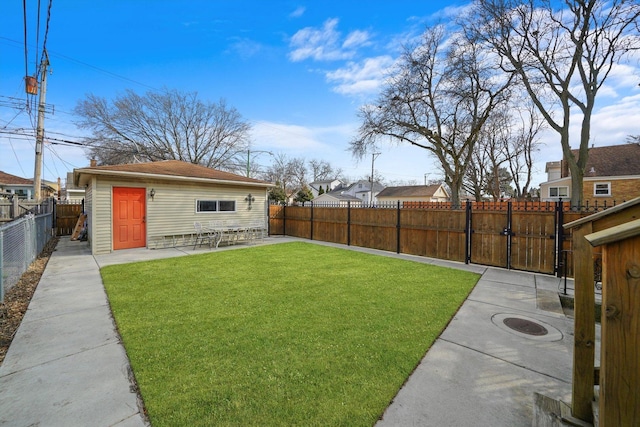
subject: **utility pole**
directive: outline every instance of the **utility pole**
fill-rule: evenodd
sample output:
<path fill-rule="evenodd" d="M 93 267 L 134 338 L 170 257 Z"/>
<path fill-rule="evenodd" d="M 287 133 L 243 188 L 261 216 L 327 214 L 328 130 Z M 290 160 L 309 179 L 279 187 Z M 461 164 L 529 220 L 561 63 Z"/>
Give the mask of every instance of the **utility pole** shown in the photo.
<path fill-rule="evenodd" d="M 46 100 L 47 67 L 49 66 L 48 54 L 45 49 L 43 52 L 43 59 L 41 65 L 41 76 L 37 124 L 36 136 L 35 155 L 34 180 L 34 198 L 37 202 L 41 202 L 41 184 L 42 166 L 43 150 L 44 128 L 44 120 Z"/>
<path fill-rule="evenodd" d="M 374 164 L 376 157 L 380 155 L 382 153 L 377 152 L 373 152 L 375 153 L 372 153 L 372 164 L 371 177 L 370 196 L 370 204 L 373 204 L 373 195 L 374 175 Z"/>

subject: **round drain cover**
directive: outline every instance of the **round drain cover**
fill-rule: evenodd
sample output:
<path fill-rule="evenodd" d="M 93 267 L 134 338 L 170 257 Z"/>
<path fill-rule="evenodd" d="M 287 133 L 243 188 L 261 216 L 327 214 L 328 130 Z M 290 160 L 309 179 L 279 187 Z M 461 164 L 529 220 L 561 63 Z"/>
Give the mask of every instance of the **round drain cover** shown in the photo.
<path fill-rule="evenodd" d="M 503 319 L 503 323 L 508 327 L 518 332 L 530 335 L 537 336 L 543 336 L 548 334 L 548 330 L 543 326 L 538 323 L 526 319 L 520 318 L 512 317 L 508 317 Z"/>
<path fill-rule="evenodd" d="M 547 342 L 558 341 L 563 338 L 562 332 L 550 324 L 538 319 L 515 313 L 497 313 L 491 316 L 491 322 L 500 329 L 513 335 L 531 340 Z"/>

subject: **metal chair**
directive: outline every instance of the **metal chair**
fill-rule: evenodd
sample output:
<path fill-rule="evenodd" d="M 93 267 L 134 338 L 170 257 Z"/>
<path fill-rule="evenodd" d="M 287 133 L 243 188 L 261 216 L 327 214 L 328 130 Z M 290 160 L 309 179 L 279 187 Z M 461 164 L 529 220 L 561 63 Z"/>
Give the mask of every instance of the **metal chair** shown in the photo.
<path fill-rule="evenodd" d="M 199 242 L 201 247 L 203 243 L 207 242 L 210 248 L 216 243 L 215 233 L 212 231 L 204 228 L 200 222 L 194 222 L 194 226 L 196 234 L 196 238 L 194 246 L 194 251 L 198 245 Z"/>

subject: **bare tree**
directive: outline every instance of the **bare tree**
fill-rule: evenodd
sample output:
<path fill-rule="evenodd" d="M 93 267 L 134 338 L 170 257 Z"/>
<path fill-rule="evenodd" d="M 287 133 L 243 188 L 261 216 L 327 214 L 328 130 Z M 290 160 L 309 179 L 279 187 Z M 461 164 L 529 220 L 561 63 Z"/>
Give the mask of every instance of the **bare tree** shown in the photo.
<path fill-rule="evenodd" d="M 309 169 L 311 173 L 312 177 L 312 181 L 317 181 L 330 179 L 334 179 L 343 174 L 343 172 L 341 168 L 334 169 L 328 161 L 324 160 L 313 159 L 308 161 Z"/>
<path fill-rule="evenodd" d="M 546 123 L 537 110 L 530 102 L 523 102 L 523 107 L 514 109 L 511 116 L 512 122 L 517 122 L 508 127 L 510 134 L 505 149 L 508 160 L 508 167 L 512 177 L 515 191 L 514 197 L 520 200 L 530 196 L 533 173 L 534 157 L 535 153 L 539 151 L 540 147 L 539 135 L 542 130 L 546 128 Z"/>
<path fill-rule="evenodd" d="M 477 0 L 476 7 L 470 15 L 467 25 L 474 37 L 490 44 L 503 60 L 502 66 L 505 71 L 519 76 L 533 102 L 548 123 L 559 135 L 564 157 L 567 162 L 572 178 L 571 206 L 580 206 L 582 202 L 584 170 L 587 162 L 591 118 L 597 94 L 615 65 L 624 59 L 632 51 L 640 48 L 640 39 L 638 35 L 638 17 L 640 13 L 640 6 L 637 1 L 619 0 L 565 0 L 559 3 L 548 0 Z M 580 141 L 576 157 L 571 150 L 569 134 L 571 106 L 576 106 L 582 114 Z M 556 9 L 557 3 L 564 4 L 564 9 Z"/>
<path fill-rule="evenodd" d="M 640 144 L 640 135 L 629 135 L 626 140 L 629 144 L 635 143 L 636 144 Z"/>
<path fill-rule="evenodd" d="M 511 75 L 504 79 L 495 73 L 499 70 L 478 44 L 469 39 L 454 35 L 448 38 L 443 26 L 428 28 L 423 35 L 422 43 L 415 49 L 405 49 L 396 71 L 388 81 L 375 106 L 369 105 L 361 108 L 360 113 L 362 120 L 358 136 L 349 145 L 354 156 L 361 158 L 371 151 L 383 137 L 389 137 L 399 143 L 405 142 L 424 149 L 436 156 L 444 173 L 445 183 L 451 190 L 451 197 L 454 204 L 459 204 L 459 195 L 466 169 L 483 126 L 496 106 L 503 102 L 511 82 Z"/>
<path fill-rule="evenodd" d="M 265 174 L 264 179 L 274 182 L 277 186 L 283 190 L 287 198 L 291 197 L 299 190 L 303 188 L 307 184 L 306 176 L 307 172 L 304 159 L 300 158 L 288 158 L 284 153 L 280 153 L 274 156 L 274 161 Z"/>
<path fill-rule="evenodd" d="M 504 184 L 501 180 L 506 176 L 501 171 L 508 158 L 505 148 L 507 143 L 510 121 L 508 106 L 506 103 L 495 109 L 493 114 L 487 120 L 480 134 L 469 163 L 466 173 L 464 186 L 467 191 L 471 191 L 478 202 L 484 193 L 489 195 L 496 201 L 502 196 Z"/>
<path fill-rule="evenodd" d="M 250 125 L 244 121 L 238 111 L 221 100 L 216 103 L 204 103 L 197 99 L 197 93 L 181 93 L 177 91 L 159 92 L 149 92 L 142 96 L 130 91 L 111 102 L 91 94 L 77 104 L 75 111 L 82 119 L 77 125 L 92 132 L 92 136 L 85 141 L 91 144 L 90 154 L 102 164 L 112 164 L 173 159 L 181 160 L 212 168 L 235 171 L 241 168 L 248 147 Z"/>
<path fill-rule="evenodd" d="M 479 201 L 484 194 L 490 195 L 495 201 L 504 195 L 506 186 L 514 183 L 513 196 L 519 199 L 523 198 L 528 194 L 533 174 L 533 167 L 534 155 L 538 150 L 539 145 L 538 136 L 545 123 L 531 103 L 512 95 L 509 103 L 505 104 L 494 113 L 487 121 L 478 141 L 467 169 L 463 187 Z M 509 183 L 502 182 L 509 176 Z"/>

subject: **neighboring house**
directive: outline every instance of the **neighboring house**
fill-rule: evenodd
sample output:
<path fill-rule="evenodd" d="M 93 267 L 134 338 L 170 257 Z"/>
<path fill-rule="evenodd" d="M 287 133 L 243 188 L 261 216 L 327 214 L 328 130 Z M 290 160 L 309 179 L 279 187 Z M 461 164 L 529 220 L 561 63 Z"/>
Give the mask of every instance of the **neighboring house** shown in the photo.
<path fill-rule="evenodd" d="M 73 172 L 68 172 L 67 175 L 63 200 L 70 202 L 80 203 L 84 199 L 85 195 L 85 188 L 74 185 Z"/>
<path fill-rule="evenodd" d="M 376 195 L 383 190 L 384 186 L 377 182 L 374 182 L 372 186 L 368 180 L 361 180 L 345 187 L 339 187 L 328 193 L 332 195 L 338 194 L 345 196 L 350 196 L 366 204 L 371 203 L 375 203 L 377 200 Z M 371 189 L 373 187 L 373 195 Z"/>
<path fill-rule="evenodd" d="M 398 202 L 396 201 L 407 202 L 446 202 L 450 201 L 450 197 L 445 187 L 441 184 L 435 184 L 433 185 L 399 186 L 397 187 L 387 187 L 377 195 L 378 202 L 383 203 Z"/>
<path fill-rule="evenodd" d="M 312 200 L 314 206 L 321 206 L 344 207 L 350 206 L 353 207 L 358 207 L 362 205 L 362 200 L 356 197 L 346 194 L 348 195 L 341 194 L 338 190 L 333 192 L 325 193 L 317 197 Z"/>
<path fill-rule="evenodd" d="M 168 239 L 185 240 L 195 232 L 194 222 L 207 223 L 211 220 L 220 220 L 239 225 L 251 225 L 259 222 L 267 227 L 268 205 L 267 190 L 274 184 L 177 160 L 166 160 L 157 162 L 91 167 L 75 169 L 73 177 L 74 185 L 85 189 L 85 212 L 87 216 L 87 237 L 93 254 L 108 253 L 114 250 L 141 247 L 154 247 Z"/>
<path fill-rule="evenodd" d="M 590 148 L 583 181 L 583 203 L 591 205 L 596 204 L 609 204 L 618 203 L 640 196 L 640 145 L 636 143 Z M 565 160 L 546 163 L 547 181 L 540 184 L 540 197 L 542 201 L 557 201 L 561 198 L 568 201 L 571 197 L 571 176 Z M 577 150 L 573 150 L 573 154 L 577 156 Z"/>
<path fill-rule="evenodd" d="M 18 195 L 19 199 L 32 200 L 34 195 L 33 180 L 31 179 L 27 179 L 13 175 L 0 171 L 0 192 L 3 192 Z M 47 198 L 56 194 L 56 190 L 52 186 L 48 185 L 43 181 L 41 184 L 41 198 Z"/>
<path fill-rule="evenodd" d="M 309 187 L 314 197 L 314 198 L 320 195 L 319 192 L 321 188 L 323 190 L 323 194 L 331 191 L 337 188 L 342 186 L 342 181 L 335 179 L 330 180 L 321 180 L 315 181 L 309 184 Z"/>

